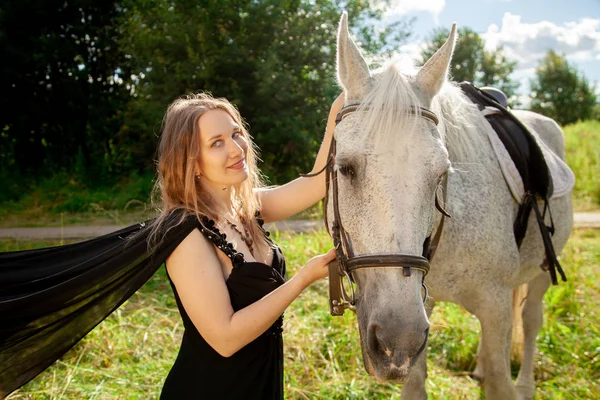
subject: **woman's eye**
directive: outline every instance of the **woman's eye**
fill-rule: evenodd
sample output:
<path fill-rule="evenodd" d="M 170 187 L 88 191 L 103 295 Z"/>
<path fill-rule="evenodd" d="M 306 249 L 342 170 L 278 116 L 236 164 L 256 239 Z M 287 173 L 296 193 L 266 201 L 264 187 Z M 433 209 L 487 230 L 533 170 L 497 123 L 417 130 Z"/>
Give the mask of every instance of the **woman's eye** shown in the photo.
<path fill-rule="evenodd" d="M 241 136 L 240 132 L 235 132 L 232 134 L 232 138 L 234 138 L 234 139 L 239 137 Z"/>
<path fill-rule="evenodd" d="M 214 142 L 213 142 L 211 146 L 212 147 L 220 147 L 222 145 L 223 141 L 222 140 L 218 140 Z"/>

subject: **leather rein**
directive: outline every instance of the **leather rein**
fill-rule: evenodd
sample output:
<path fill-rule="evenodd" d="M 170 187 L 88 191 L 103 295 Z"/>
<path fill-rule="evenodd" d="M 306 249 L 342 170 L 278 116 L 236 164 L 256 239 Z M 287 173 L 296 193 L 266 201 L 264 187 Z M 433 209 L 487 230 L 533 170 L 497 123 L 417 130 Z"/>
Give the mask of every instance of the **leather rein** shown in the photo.
<path fill-rule="evenodd" d="M 445 174 L 441 185 L 443 191 L 444 203 L 439 201 L 437 188 L 436 190 L 435 201 L 436 208 L 442 213 L 442 219 L 432 240 L 430 235 L 424 242 L 422 255 L 416 255 L 396 253 L 383 253 L 379 254 L 355 255 L 350 237 L 343 226 L 339 210 L 338 195 L 338 170 L 334 167 L 336 155 L 336 139 L 332 137 L 328 159 L 324 168 L 316 173 L 301 175 L 305 177 L 317 176 L 326 169 L 326 195 L 324 201 L 324 222 L 336 249 L 336 260 L 329 264 L 329 271 L 330 313 L 334 316 L 343 315 L 346 309 L 355 310 L 356 299 L 354 290 L 352 272 L 358 269 L 371 268 L 403 268 L 403 276 L 411 276 L 411 270 L 419 270 L 423 272 L 423 279 L 429 271 L 431 262 L 441 237 L 445 218 L 450 216 L 441 205 L 445 204 L 447 189 L 447 174 Z M 437 125 L 439 121 L 435 113 L 425 108 L 412 106 L 409 113 L 421 116 Z M 360 105 L 354 104 L 342 108 L 335 120 L 336 126 L 347 116 L 359 110 Z M 327 219 L 327 209 L 330 189 L 332 191 L 333 211 L 334 217 L 330 231 Z M 348 295 L 344 285 L 344 278 L 347 282 L 352 294 Z M 422 282 L 425 294 L 423 302 L 427 299 L 427 286 Z"/>

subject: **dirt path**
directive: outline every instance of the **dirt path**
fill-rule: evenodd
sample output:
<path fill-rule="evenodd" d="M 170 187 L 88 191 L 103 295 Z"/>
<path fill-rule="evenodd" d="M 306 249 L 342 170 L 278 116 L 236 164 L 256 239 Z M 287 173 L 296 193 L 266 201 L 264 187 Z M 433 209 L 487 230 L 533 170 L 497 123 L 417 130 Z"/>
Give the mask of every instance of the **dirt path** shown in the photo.
<path fill-rule="evenodd" d="M 76 226 L 54 227 L 22 228 L 0 228 L 0 238 L 13 238 L 19 240 L 39 240 L 82 239 L 100 236 L 118 230 L 124 226 L 115 225 L 108 225 L 104 226 Z M 323 228 L 323 222 L 312 220 L 287 220 L 269 224 L 266 224 L 266 228 L 271 231 L 277 230 L 283 231 L 306 232 Z M 575 228 L 600 228 L 600 213 L 575 213 Z"/>

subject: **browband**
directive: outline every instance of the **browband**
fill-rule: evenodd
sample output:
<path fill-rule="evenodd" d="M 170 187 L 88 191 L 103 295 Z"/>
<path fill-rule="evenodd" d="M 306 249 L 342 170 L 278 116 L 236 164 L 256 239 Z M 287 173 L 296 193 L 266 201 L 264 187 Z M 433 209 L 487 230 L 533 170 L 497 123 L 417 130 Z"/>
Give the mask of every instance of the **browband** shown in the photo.
<path fill-rule="evenodd" d="M 416 115 L 420 115 L 425 118 L 433 122 L 436 126 L 439 124 L 439 120 L 436 114 L 432 111 L 426 108 L 418 106 L 410 106 L 410 114 Z M 336 116 L 335 123 L 336 125 L 340 123 L 345 117 L 359 109 L 360 104 L 354 104 L 343 107 L 340 111 Z M 364 107 L 363 110 L 367 110 L 369 108 Z"/>

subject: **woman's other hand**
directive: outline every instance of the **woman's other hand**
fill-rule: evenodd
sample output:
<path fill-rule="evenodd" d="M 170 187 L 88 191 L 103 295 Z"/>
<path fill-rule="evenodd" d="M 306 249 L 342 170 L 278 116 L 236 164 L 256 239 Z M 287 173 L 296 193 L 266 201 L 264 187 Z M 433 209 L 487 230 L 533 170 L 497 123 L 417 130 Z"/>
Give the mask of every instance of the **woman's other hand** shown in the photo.
<path fill-rule="evenodd" d="M 334 260 L 336 255 L 335 249 L 331 249 L 330 251 L 324 254 L 319 255 L 312 258 L 302 267 L 298 274 L 303 280 L 307 286 L 320 279 L 325 278 L 328 274 L 328 264 Z"/>

